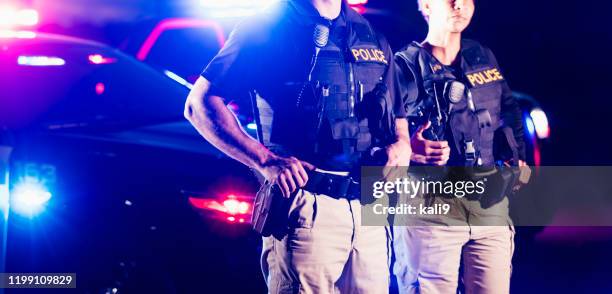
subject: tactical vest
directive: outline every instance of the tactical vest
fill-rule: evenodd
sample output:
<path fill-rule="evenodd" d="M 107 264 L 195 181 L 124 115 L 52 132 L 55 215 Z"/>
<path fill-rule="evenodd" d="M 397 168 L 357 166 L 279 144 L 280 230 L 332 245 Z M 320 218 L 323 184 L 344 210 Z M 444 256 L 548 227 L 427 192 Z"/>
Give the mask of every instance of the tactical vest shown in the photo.
<path fill-rule="evenodd" d="M 409 69 L 415 79 L 416 86 L 409 91 L 417 91 L 410 94 L 417 97 L 416 103 L 407 109 L 409 118 L 411 122 L 411 129 L 415 129 L 414 121 L 419 121 L 418 117 L 430 115 L 423 112 L 436 102 L 436 94 L 441 103 L 440 107 L 442 112 L 446 114 L 443 132 L 451 148 L 451 156 L 448 165 L 476 165 L 493 166 L 495 161 L 493 154 L 494 135 L 496 130 L 501 126 L 501 103 L 503 78 L 497 64 L 488 57 L 487 50 L 478 43 L 470 40 L 462 40 L 460 55 L 461 61 L 461 72 L 455 73 L 448 67 L 443 65 L 424 48 L 419 43 L 413 43 L 405 50 L 396 54 L 397 60 L 401 67 Z M 454 89 L 465 87 L 464 94 L 460 98 L 451 94 Z M 453 87 L 453 82 L 460 82 L 463 86 Z"/>
<path fill-rule="evenodd" d="M 375 145 L 383 144 L 382 133 L 389 134 L 393 127 L 387 122 L 392 122 L 393 106 L 385 87 L 381 85 L 389 62 L 384 55 L 383 46 L 387 46 L 385 39 L 381 40 L 366 20 L 359 16 L 352 15 L 346 26 L 332 31 L 327 45 L 319 51 L 311 78 L 308 82 L 309 71 L 315 47 L 311 37 L 315 25 L 302 28 L 291 28 L 283 33 L 287 40 L 298 40 L 286 45 L 283 52 L 277 51 L 280 61 L 289 64 L 286 69 L 275 70 L 283 73 L 278 78 L 278 86 L 272 94 L 255 93 L 254 97 L 259 139 L 264 145 L 278 153 L 296 156 L 302 159 L 316 161 L 322 158 L 332 158 L 336 165 L 326 168 L 339 169 L 351 169 L 356 162 Z M 345 162 L 346 166 L 338 167 L 337 162 Z M 352 9 L 343 13 L 353 14 Z M 295 58 L 300 59 L 296 66 Z M 325 164 L 318 163 L 324 169 Z"/>

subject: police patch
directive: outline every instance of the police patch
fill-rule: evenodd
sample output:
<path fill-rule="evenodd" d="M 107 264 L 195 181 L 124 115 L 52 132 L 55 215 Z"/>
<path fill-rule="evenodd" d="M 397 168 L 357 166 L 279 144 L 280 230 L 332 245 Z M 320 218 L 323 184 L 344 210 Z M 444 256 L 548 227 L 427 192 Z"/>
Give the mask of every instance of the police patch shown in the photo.
<path fill-rule="evenodd" d="M 503 81 L 504 79 L 500 72 L 496 67 L 491 69 L 487 69 L 467 74 L 466 75 L 470 83 L 473 87 L 477 87 L 487 85 L 496 82 Z"/>
<path fill-rule="evenodd" d="M 368 62 L 381 63 L 387 65 L 388 63 L 385 56 L 384 51 L 377 48 L 352 48 L 351 51 L 354 61 L 359 63 L 362 62 Z"/>

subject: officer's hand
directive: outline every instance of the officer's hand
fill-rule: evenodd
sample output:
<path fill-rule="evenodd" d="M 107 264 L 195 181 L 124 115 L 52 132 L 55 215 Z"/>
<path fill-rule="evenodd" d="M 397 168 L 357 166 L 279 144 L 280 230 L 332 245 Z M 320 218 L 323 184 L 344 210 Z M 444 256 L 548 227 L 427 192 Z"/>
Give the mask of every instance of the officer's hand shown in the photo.
<path fill-rule="evenodd" d="M 308 175 L 306 170 L 314 170 L 315 168 L 313 165 L 304 161 L 301 161 L 294 157 L 284 158 L 286 157 L 273 156 L 265 165 L 261 171 L 265 179 L 278 185 L 284 197 L 289 198 L 291 194 L 297 190 L 297 189 L 305 186 L 308 180 Z"/>
<path fill-rule="evenodd" d="M 383 175 L 385 179 L 389 180 L 402 175 L 402 171 L 406 170 L 410 163 L 411 154 L 412 152 L 410 144 L 407 138 L 405 139 L 401 139 L 396 142 L 386 147 L 387 157 L 388 159 L 383 170 Z"/>
<path fill-rule="evenodd" d="M 522 188 L 528 184 L 530 179 L 531 173 L 530 169 L 528 165 L 525 161 L 521 160 L 518 161 L 518 166 L 521 171 L 521 175 L 518 182 L 517 183 L 513 188 L 513 192 L 517 192 Z M 504 163 L 507 167 L 511 167 L 512 166 L 511 161 L 509 162 L 504 162 Z"/>
<path fill-rule="evenodd" d="M 422 164 L 443 166 L 448 162 L 450 155 L 450 149 L 447 141 L 432 141 L 428 140 L 423 137 L 423 132 L 431 126 L 431 122 L 430 121 L 419 127 L 419 129 L 411 136 L 411 143 L 412 151 L 411 161 Z"/>
<path fill-rule="evenodd" d="M 518 166 L 521 167 L 526 167 L 528 166 L 526 162 L 523 160 L 519 160 L 518 162 Z M 508 160 L 510 161 L 505 161 L 504 164 L 506 167 L 512 167 L 513 165 L 513 160 Z"/>
<path fill-rule="evenodd" d="M 408 166 L 410 162 L 411 154 L 412 152 L 410 144 L 407 140 L 399 140 L 395 143 L 391 144 L 386 147 L 387 157 L 388 158 L 385 166 Z"/>

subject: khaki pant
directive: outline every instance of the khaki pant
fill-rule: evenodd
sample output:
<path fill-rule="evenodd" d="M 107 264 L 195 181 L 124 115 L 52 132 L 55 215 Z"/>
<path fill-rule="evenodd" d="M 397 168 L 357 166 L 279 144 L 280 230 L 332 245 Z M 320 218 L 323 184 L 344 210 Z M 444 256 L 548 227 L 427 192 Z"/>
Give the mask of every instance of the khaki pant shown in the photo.
<path fill-rule="evenodd" d="M 396 263 L 393 270 L 398 277 L 399 293 L 457 293 L 460 263 L 462 259 L 464 264 L 463 279 L 466 293 L 509 293 L 511 270 L 511 261 L 514 249 L 514 231 L 512 226 L 410 226 L 406 227 L 394 227 L 394 247 L 396 255 Z"/>
<path fill-rule="evenodd" d="M 464 199 L 441 197 L 435 197 L 431 199 L 415 199 L 415 204 L 450 205 L 451 209 L 448 214 L 428 216 L 415 216 L 407 219 L 397 218 L 393 229 L 396 260 L 393 271 L 397 277 L 400 293 L 447 294 L 457 293 L 460 265 L 463 260 L 463 282 L 466 294 L 479 293 L 510 293 L 511 262 L 514 249 L 514 230 L 509 213 L 509 199 L 505 198 L 490 206 L 483 207 L 481 201 Z M 416 224 L 401 226 L 397 224 Z"/>
<path fill-rule="evenodd" d="M 316 195 L 300 189 L 293 201 L 289 214 L 289 233 L 280 240 L 274 237 L 263 237 L 262 268 L 270 293 L 388 293 L 389 281 L 390 237 L 389 230 L 384 227 L 369 227 L 361 226 L 361 206 L 358 200 L 335 199 L 324 195 Z"/>

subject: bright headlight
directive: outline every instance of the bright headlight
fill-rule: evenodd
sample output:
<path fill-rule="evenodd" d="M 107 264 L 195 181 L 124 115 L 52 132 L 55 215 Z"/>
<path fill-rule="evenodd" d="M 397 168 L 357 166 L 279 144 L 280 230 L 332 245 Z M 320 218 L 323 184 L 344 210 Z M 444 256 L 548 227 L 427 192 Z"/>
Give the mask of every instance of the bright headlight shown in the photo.
<path fill-rule="evenodd" d="M 550 134 L 550 130 L 548 121 L 547 117 L 545 113 L 542 109 L 538 108 L 534 108 L 531 112 L 530 114 L 535 130 L 536 135 L 539 139 L 543 139 L 548 138 Z"/>
<path fill-rule="evenodd" d="M 26 178 L 21 182 L 17 183 L 10 192 L 10 209 L 19 214 L 26 216 L 32 216 L 41 212 L 52 197 L 52 193 L 41 183 L 35 180 Z"/>

